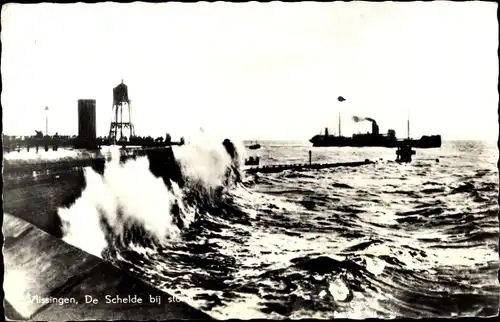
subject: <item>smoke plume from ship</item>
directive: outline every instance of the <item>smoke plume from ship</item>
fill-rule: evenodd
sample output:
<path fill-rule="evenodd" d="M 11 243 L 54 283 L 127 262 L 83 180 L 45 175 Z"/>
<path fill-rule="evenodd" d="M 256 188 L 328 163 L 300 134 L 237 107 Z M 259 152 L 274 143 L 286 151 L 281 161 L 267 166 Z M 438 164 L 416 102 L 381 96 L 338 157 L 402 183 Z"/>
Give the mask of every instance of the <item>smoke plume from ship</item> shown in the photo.
<path fill-rule="evenodd" d="M 353 119 L 356 123 L 364 121 L 368 121 L 372 123 L 372 134 L 377 135 L 379 134 L 379 128 L 377 122 L 373 119 L 369 117 L 365 117 L 353 116 Z"/>
<path fill-rule="evenodd" d="M 353 116 L 353 121 L 357 123 L 357 122 L 368 121 L 369 121 L 376 124 L 377 123 L 374 119 L 367 117 L 365 117 Z"/>

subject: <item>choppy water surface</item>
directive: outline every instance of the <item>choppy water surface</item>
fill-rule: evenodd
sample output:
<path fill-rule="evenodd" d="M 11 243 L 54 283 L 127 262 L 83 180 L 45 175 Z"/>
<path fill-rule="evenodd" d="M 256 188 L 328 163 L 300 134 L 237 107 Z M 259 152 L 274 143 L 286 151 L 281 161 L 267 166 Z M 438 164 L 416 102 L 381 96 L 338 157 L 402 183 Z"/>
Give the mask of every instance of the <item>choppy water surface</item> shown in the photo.
<path fill-rule="evenodd" d="M 440 149 L 418 150 L 412 164 L 394 164 L 395 150 L 382 148 L 311 148 L 309 143 L 261 142 L 263 148 L 257 152 L 263 164 L 308 162 L 308 149 L 312 150 L 314 162 L 377 160 L 376 164 L 350 168 L 295 171 L 247 176 L 244 183 L 226 192 L 217 207 L 207 204 L 204 214 L 183 230 L 180 238 L 160 246 L 137 241 L 109 258 L 144 280 L 207 312 L 217 318 L 231 317 L 240 318 L 331 318 L 463 316 L 493 315 L 498 311 L 500 289 L 497 282 L 499 229 L 497 215 L 498 173 L 496 166 L 498 155 L 496 145 L 477 142 L 445 142 Z"/>

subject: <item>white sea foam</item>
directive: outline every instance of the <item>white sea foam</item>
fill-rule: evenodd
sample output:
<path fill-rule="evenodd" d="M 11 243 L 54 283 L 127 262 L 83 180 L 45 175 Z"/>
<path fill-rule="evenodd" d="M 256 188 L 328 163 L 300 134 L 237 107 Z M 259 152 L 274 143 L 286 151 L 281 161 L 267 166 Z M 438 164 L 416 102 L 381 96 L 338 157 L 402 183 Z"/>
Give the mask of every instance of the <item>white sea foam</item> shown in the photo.
<path fill-rule="evenodd" d="M 172 239 L 178 238 L 180 230 L 173 220 L 172 207 L 177 204 L 185 227 L 194 221 L 195 206 L 184 204 L 184 190 L 175 182 L 170 182 L 172 186 L 171 190 L 165 185 L 162 178 L 156 177 L 149 171 L 149 159 L 144 156 L 119 164 L 119 149 L 110 149 L 111 159 L 107 161 L 104 173 L 102 176 L 89 167 L 84 169 L 86 184 L 81 196 L 75 203 L 67 208 L 59 208 L 58 213 L 63 224 L 63 239 L 67 242 L 100 257 L 103 250 L 107 247 L 106 234 L 101 226 L 101 219 L 105 220 L 114 235 L 123 238 L 125 230 L 132 224 L 138 224 L 143 227 L 149 236 L 159 243 L 165 243 Z M 225 184 L 226 172 L 234 162 L 220 142 L 201 135 L 187 144 L 174 149 L 175 157 L 181 167 L 184 178 L 196 182 L 209 192 Z"/>

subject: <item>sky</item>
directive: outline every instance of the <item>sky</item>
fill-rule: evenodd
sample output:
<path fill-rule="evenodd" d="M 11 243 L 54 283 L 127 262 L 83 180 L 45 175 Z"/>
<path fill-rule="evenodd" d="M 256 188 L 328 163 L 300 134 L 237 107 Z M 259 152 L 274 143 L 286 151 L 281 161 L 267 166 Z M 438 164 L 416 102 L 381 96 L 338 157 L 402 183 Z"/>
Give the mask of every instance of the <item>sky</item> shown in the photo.
<path fill-rule="evenodd" d="M 237 139 L 276 139 L 307 140 L 327 127 L 336 134 L 339 112 L 342 118 L 342 135 L 370 131 L 370 122 L 353 123 L 352 115 L 375 118 L 382 133 L 394 128 L 398 137 L 406 137 L 408 113 L 411 120 L 411 137 L 441 133 L 444 140 L 463 139 L 496 139 L 498 135 L 498 26 L 495 2 L 464 2 L 434 1 L 430 2 L 355 2 L 187 3 L 11 4 L 3 6 L 1 11 L 3 129 L 6 135 L 30 135 L 45 128 L 44 107 L 48 106 L 49 134 L 77 134 L 77 99 L 97 99 L 97 136 L 107 136 L 112 115 L 112 89 L 123 80 L 129 89 L 129 97 L 132 101 L 132 119 L 138 135 L 164 136 L 167 131 L 175 139 L 203 128 L 206 133 Z M 337 101 L 338 95 L 346 98 L 344 102 Z"/>

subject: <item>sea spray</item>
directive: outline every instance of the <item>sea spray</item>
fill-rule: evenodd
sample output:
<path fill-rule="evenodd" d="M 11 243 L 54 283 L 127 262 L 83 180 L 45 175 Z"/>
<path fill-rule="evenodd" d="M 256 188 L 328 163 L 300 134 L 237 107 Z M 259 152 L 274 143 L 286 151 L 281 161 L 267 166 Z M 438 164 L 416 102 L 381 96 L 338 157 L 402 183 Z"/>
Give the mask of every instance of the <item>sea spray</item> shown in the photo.
<path fill-rule="evenodd" d="M 75 201 L 75 203 L 68 208 L 59 208 L 58 212 L 62 225 L 63 240 L 96 256 L 100 257 L 102 252 L 107 247 L 106 236 L 100 227 L 99 220 L 100 215 L 96 204 L 104 204 L 113 205 L 112 195 L 109 192 L 100 175 L 88 167 L 83 170 L 86 183 L 86 188 L 82 193 L 81 197 Z"/>
<path fill-rule="evenodd" d="M 90 168 L 86 168 L 84 172 L 86 184 L 81 196 L 71 207 L 59 209 L 59 215 L 63 224 L 63 239 L 69 243 L 81 248 L 95 255 L 100 255 L 105 248 L 110 234 L 124 242 L 125 231 L 135 225 L 139 225 L 145 229 L 151 238 L 157 242 L 163 242 L 167 238 L 174 238 L 178 236 L 179 230 L 173 223 L 171 212 L 175 197 L 167 188 L 160 178 L 156 178 L 148 170 L 148 160 L 145 156 L 121 164 L 114 161 L 107 163 L 103 176 L 99 175 Z"/>
<path fill-rule="evenodd" d="M 174 155 L 181 166 L 182 172 L 186 180 L 198 181 L 207 187 L 214 188 L 222 186 L 226 169 L 230 167 L 231 163 L 231 159 L 229 155 L 221 144 L 219 144 L 215 147 L 209 139 L 204 139 L 182 146 L 174 150 Z"/>
<path fill-rule="evenodd" d="M 59 208 L 58 213 L 62 223 L 63 239 L 73 245 L 101 257 L 105 249 L 112 248 L 126 248 L 132 242 L 145 239 L 154 244 L 164 244 L 179 237 L 183 230 L 191 225 L 199 215 L 203 215 L 205 204 L 214 205 L 228 187 L 234 185 L 241 177 L 239 166 L 243 156 L 230 140 L 224 142 L 211 140 L 205 137 L 199 137 L 186 145 L 174 148 L 172 159 L 167 156 L 173 151 L 168 149 L 133 158 L 120 160 L 118 149 L 110 149 L 111 158 L 106 162 L 104 173 L 100 175 L 88 166 L 83 172 L 86 184 L 79 199 L 67 208 Z M 161 174 L 151 171 L 152 167 L 163 167 Z M 180 169 L 180 173 L 176 173 L 176 169 Z"/>
<path fill-rule="evenodd" d="M 238 177 L 242 175 L 240 165 L 244 163 L 245 153 L 244 155 L 245 148 L 240 144 L 236 144 L 224 138 L 218 138 L 200 133 L 196 133 L 189 138 L 189 144 L 178 147 L 174 147 L 174 155 L 176 159 L 180 164 L 183 171 L 184 179 L 202 182 L 202 186 L 216 189 L 220 187 L 224 187 L 229 183 L 239 182 Z M 230 149 L 234 149 L 234 153 L 231 153 Z"/>

